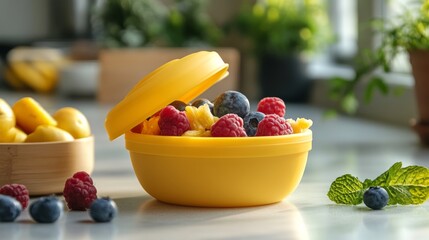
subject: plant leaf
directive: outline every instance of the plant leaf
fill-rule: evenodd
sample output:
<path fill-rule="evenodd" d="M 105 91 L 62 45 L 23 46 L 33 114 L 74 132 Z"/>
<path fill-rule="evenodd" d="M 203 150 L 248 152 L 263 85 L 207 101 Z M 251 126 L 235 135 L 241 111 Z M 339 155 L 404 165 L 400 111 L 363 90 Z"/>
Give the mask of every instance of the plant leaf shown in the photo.
<path fill-rule="evenodd" d="M 388 86 L 382 78 L 378 77 L 373 77 L 369 82 L 365 90 L 364 98 L 366 103 L 372 102 L 371 101 L 372 99 L 375 91 L 377 90 L 384 95 L 387 95 L 389 91 L 389 87 Z"/>
<path fill-rule="evenodd" d="M 353 114 L 357 111 L 359 104 L 357 99 L 355 95 L 353 94 L 349 94 L 345 96 L 341 103 L 341 106 L 344 111 L 349 114 Z"/>
<path fill-rule="evenodd" d="M 402 163 L 400 162 L 396 162 L 398 163 L 393 164 L 390 168 L 375 179 L 370 183 L 370 186 L 385 186 L 388 181 L 389 183 L 389 176 L 395 175 L 401 168 L 402 167 Z"/>
<path fill-rule="evenodd" d="M 334 109 L 329 109 L 323 112 L 323 119 L 327 120 L 329 119 L 333 119 L 337 118 L 338 114 L 336 110 Z"/>
<path fill-rule="evenodd" d="M 402 205 L 416 204 L 420 204 L 426 201 L 429 197 L 429 169 L 425 167 L 419 166 L 407 166 L 409 167 L 398 169 L 394 174 L 390 174 L 384 187 L 389 194 L 389 205 L 401 204 Z"/>
<path fill-rule="evenodd" d="M 344 78 L 338 77 L 334 77 L 329 80 L 329 95 L 331 99 L 336 99 L 340 98 L 343 94 L 345 90 L 350 83 L 350 80 Z"/>
<path fill-rule="evenodd" d="M 361 181 L 357 178 L 349 174 L 347 174 L 337 178 L 331 185 L 327 195 L 328 195 L 329 199 L 334 202 L 340 204 L 357 205 L 363 202 L 363 185 Z"/>

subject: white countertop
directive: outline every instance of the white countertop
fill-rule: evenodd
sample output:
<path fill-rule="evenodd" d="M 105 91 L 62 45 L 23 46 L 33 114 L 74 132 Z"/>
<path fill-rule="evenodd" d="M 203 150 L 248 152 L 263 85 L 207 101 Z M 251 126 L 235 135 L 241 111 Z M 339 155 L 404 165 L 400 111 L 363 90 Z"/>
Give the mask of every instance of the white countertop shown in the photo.
<path fill-rule="evenodd" d="M 1 239 L 101 239 L 105 240 L 116 239 L 331 239 L 426 239 L 429 235 L 429 204 L 414 206 L 391 206 L 379 211 L 373 211 L 363 205 L 355 206 L 346 206 L 333 204 L 326 195 L 332 181 L 338 176 L 349 173 L 362 179 L 374 178 L 386 170 L 395 162 L 402 161 L 404 166 L 413 165 L 429 166 L 429 150 L 421 147 L 415 134 L 409 129 L 342 116 L 334 120 L 322 120 L 322 109 L 304 105 L 287 104 L 287 116 L 292 117 L 304 117 L 313 119 L 313 148 L 309 155 L 307 166 L 301 183 L 293 194 L 280 203 L 265 206 L 242 208 L 199 208 L 176 206 L 158 202 L 142 190 L 134 174 L 122 137 L 112 142 L 109 141 L 104 130 L 104 118 L 111 106 L 99 104 L 91 100 L 73 100 L 33 95 L 49 112 L 66 105 L 79 108 L 89 119 L 95 138 L 95 167 L 93 178 L 100 196 L 110 196 L 118 203 L 119 215 L 111 223 L 97 224 L 92 222 L 87 212 L 72 212 L 66 211 L 60 220 L 53 224 L 38 224 L 32 221 L 27 210 L 13 223 L 0 223 Z M 0 97 L 12 102 L 27 94 L 14 94 L 0 91 Z"/>

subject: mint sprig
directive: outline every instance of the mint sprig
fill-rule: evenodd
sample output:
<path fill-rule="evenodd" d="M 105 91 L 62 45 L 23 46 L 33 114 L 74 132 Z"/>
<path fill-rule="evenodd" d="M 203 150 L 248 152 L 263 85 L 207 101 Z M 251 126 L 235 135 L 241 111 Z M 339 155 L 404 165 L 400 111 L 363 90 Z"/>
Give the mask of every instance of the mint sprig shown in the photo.
<path fill-rule="evenodd" d="M 413 204 L 415 205 L 424 203 L 429 197 L 429 169 L 421 166 L 410 166 L 402 168 L 402 162 L 398 162 L 393 165 L 385 172 L 373 180 L 367 179 L 362 183 L 358 178 L 348 174 L 338 177 L 331 185 L 327 194 L 330 200 L 338 204 L 357 205 L 363 202 L 363 192 L 370 187 L 380 186 L 387 190 L 389 197 L 388 205 L 394 205 L 398 204 L 403 205 L 408 205 Z"/>

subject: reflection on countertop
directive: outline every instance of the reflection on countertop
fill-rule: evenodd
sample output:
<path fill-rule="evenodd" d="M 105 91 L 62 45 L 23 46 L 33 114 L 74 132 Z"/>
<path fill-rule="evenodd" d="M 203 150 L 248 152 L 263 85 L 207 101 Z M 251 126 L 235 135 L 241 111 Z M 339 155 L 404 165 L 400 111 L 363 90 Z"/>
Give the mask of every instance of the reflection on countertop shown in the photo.
<path fill-rule="evenodd" d="M 93 224 L 86 212 L 66 212 L 56 224 L 37 224 L 32 222 L 27 210 L 13 223 L 0 223 L 0 231 L 4 239 L 167 239 L 412 239 L 429 236 L 429 205 L 388 207 L 381 211 L 372 211 L 364 206 L 346 206 L 336 205 L 329 201 L 326 194 L 332 181 L 337 177 L 346 173 L 357 176 L 361 179 L 374 178 L 396 162 L 402 161 L 404 166 L 417 164 L 429 167 L 429 150 L 420 146 L 418 139 L 411 129 L 345 116 L 330 120 L 323 119 L 323 110 L 309 105 L 287 104 L 287 116 L 292 118 L 301 117 L 310 118 L 314 121 L 313 130 L 313 148 L 309 155 L 307 167 L 300 185 L 292 195 L 280 203 L 264 206 L 244 208 L 198 208 L 169 205 L 155 200 L 142 190 L 134 174 L 122 137 L 110 142 L 104 129 L 104 118 L 112 105 L 99 104 L 93 99 L 68 99 L 57 96 L 43 96 L 24 93 L 13 93 L 0 90 L 0 97 L 12 103 L 21 97 L 30 95 L 38 100 L 50 112 L 64 106 L 78 107 L 89 119 L 95 138 L 95 170 L 92 176 L 101 196 L 112 196 L 119 206 L 119 215 L 113 222 L 105 224 Z"/>

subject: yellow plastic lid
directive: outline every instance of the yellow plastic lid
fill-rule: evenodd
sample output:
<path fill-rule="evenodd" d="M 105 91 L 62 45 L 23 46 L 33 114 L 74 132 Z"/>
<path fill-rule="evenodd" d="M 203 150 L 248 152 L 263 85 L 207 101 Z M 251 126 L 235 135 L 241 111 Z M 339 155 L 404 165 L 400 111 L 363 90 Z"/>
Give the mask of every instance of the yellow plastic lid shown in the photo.
<path fill-rule="evenodd" d="M 114 140 L 164 107 L 176 100 L 180 100 L 184 102 L 189 102 L 198 96 L 209 88 L 214 84 L 228 75 L 228 69 L 229 65 L 225 63 L 219 55 L 215 52 L 200 51 L 186 56 L 180 59 L 173 60 L 161 66 L 140 80 L 121 102 L 114 106 L 105 119 L 105 127 L 109 136 L 110 140 Z"/>

